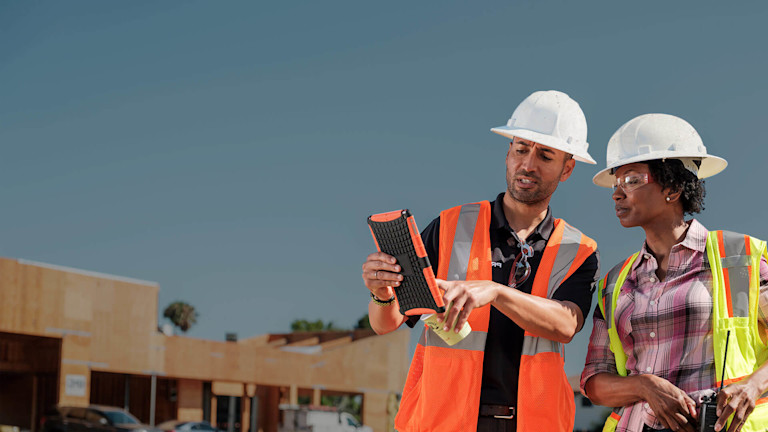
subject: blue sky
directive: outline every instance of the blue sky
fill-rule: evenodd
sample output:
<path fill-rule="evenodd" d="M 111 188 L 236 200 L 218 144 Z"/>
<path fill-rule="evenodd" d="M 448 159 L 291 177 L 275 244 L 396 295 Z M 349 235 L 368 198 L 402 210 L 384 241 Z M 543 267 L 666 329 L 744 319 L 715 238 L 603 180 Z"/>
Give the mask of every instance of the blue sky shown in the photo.
<path fill-rule="evenodd" d="M 591 185 L 591 177 L 605 162 L 606 141 L 619 126 L 639 113 L 662 112 L 681 116 L 696 126 L 710 152 L 729 160 L 728 169 L 707 182 L 706 211 L 698 218 L 709 228 L 726 228 L 768 238 L 764 220 L 768 206 L 760 192 L 765 184 L 768 56 L 766 52 L 768 5 L 762 2 L 465 2 L 310 2 L 100 1 L 28 2 L 0 1 L 0 200 L 0 254 L 158 282 L 160 308 L 177 299 L 191 302 L 202 315 L 189 336 L 222 340 L 232 330 L 242 337 L 287 330 L 295 318 L 331 320 L 339 326 L 351 326 L 366 312 L 367 294 L 360 280 L 360 265 L 374 247 L 364 220 L 369 214 L 409 207 L 422 228 L 443 208 L 493 197 L 504 189 L 504 157 L 508 142 L 488 130 L 505 122 L 518 103 L 534 90 L 558 89 L 581 103 L 589 124 L 590 152 L 599 165 L 580 164 L 552 201 L 553 211 L 599 241 L 604 271 L 642 245 L 642 230 L 621 228 L 613 214 L 609 191 Z M 569 346 L 568 371 L 576 374 L 582 367 L 589 327 Z"/>

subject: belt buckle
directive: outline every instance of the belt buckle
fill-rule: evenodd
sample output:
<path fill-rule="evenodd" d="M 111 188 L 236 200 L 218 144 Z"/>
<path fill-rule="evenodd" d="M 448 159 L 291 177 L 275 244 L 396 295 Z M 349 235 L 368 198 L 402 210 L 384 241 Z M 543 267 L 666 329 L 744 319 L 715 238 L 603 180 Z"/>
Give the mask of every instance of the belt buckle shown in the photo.
<path fill-rule="evenodd" d="M 497 419 L 513 419 L 515 415 L 515 408 L 513 407 L 509 407 L 510 413 L 509 415 L 494 415 L 493 417 Z"/>

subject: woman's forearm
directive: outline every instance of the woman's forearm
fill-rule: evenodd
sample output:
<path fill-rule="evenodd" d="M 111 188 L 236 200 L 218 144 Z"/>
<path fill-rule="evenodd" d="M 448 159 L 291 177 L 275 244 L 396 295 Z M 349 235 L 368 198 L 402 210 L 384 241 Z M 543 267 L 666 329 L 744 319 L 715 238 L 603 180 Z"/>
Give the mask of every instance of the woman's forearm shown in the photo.
<path fill-rule="evenodd" d="M 600 373 L 591 377 L 586 383 L 584 389 L 587 397 L 595 404 L 611 407 L 617 407 L 630 405 L 644 399 L 647 378 L 651 375 L 637 375 L 625 377 L 609 373 Z"/>

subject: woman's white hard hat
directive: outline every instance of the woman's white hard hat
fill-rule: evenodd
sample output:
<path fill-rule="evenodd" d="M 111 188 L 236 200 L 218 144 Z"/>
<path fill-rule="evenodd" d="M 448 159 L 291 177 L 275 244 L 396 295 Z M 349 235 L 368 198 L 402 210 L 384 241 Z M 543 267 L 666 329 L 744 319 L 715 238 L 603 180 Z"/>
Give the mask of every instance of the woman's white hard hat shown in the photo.
<path fill-rule="evenodd" d="M 612 187 L 614 180 L 613 169 L 632 163 L 661 159 L 680 159 L 686 168 L 693 172 L 701 179 L 712 176 L 722 171 L 727 165 L 727 160 L 708 154 L 700 136 L 690 124 L 681 118 L 672 115 L 655 113 L 638 116 L 621 126 L 611 137 L 607 146 L 606 162 L 607 166 L 593 177 L 593 181 L 597 186 Z"/>
<path fill-rule="evenodd" d="M 515 110 L 505 126 L 494 127 L 491 131 L 511 139 L 516 137 L 532 141 L 573 155 L 574 159 L 591 164 L 596 164 L 595 160 L 588 154 L 587 131 L 587 125 L 585 117 L 578 103 L 561 91 L 536 91 L 526 98 Z"/>

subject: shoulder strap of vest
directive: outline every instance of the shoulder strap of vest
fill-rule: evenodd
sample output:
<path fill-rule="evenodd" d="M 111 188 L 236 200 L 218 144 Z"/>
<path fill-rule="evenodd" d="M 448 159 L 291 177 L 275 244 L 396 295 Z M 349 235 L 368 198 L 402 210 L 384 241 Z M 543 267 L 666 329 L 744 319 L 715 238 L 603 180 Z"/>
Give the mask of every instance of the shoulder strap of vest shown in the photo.
<path fill-rule="evenodd" d="M 759 261 L 762 251 L 758 248 L 752 255 L 753 242 L 750 236 L 733 232 L 717 230 L 709 232 L 707 236 L 707 255 L 713 278 L 713 286 L 722 288 L 713 293 L 713 313 L 716 318 L 750 317 L 750 291 L 751 281 L 755 276 L 759 277 Z"/>
<path fill-rule="evenodd" d="M 551 298 L 555 290 L 583 264 L 586 259 L 596 251 L 597 245 L 595 241 L 585 235 L 580 231 L 561 219 L 555 219 L 553 231 L 548 240 L 535 276 L 531 294 L 542 297 Z"/>
<path fill-rule="evenodd" d="M 626 364 L 627 356 L 623 349 L 618 333 L 615 320 L 615 311 L 619 293 L 623 284 L 626 279 L 633 264 L 639 255 L 639 250 L 623 262 L 612 269 L 607 274 L 598 284 L 598 305 L 604 317 L 608 330 L 610 344 L 610 348 L 614 355 L 616 364 L 617 371 L 620 376 L 627 376 Z"/>
<path fill-rule="evenodd" d="M 443 211 L 440 215 L 440 226 L 439 241 L 440 247 L 437 278 L 449 280 L 467 280 L 468 273 L 478 269 L 470 268 L 469 258 L 473 251 L 487 251 L 490 267 L 490 241 L 488 233 L 488 227 L 490 222 L 491 212 L 490 203 L 486 201 L 477 202 L 454 207 Z M 474 235 L 479 231 L 480 235 Z"/>

